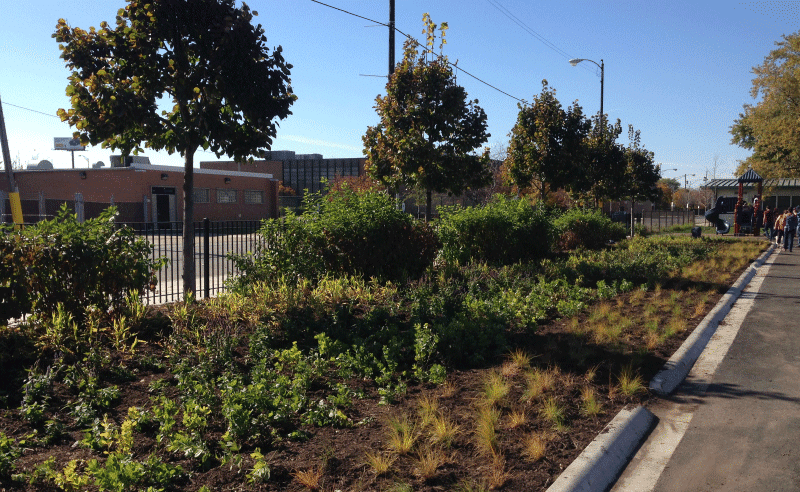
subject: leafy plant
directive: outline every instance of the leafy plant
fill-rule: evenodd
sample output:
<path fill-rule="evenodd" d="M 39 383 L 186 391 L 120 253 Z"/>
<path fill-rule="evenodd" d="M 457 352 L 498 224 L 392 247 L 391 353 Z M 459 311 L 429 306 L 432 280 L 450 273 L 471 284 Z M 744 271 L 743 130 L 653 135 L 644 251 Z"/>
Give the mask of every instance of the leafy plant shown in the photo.
<path fill-rule="evenodd" d="M 252 469 L 248 474 L 248 481 L 251 483 L 263 483 L 269 481 L 271 474 L 271 470 L 269 464 L 269 457 L 262 454 L 258 447 L 250 456 L 255 461 Z"/>
<path fill-rule="evenodd" d="M 470 262 L 484 262 L 496 265 L 510 264 L 521 261 L 529 261 L 544 258 L 551 252 L 552 228 L 547 211 L 541 207 L 534 207 L 524 200 L 513 200 L 499 195 L 494 200 L 485 206 L 465 208 L 455 207 L 439 207 L 440 220 L 437 224 L 437 231 L 442 243 L 442 258 L 447 261 L 463 264 Z"/>
<path fill-rule="evenodd" d="M 438 246 L 434 232 L 427 225 L 415 222 L 411 216 L 397 209 L 392 198 L 383 192 L 370 191 L 362 193 L 344 187 L 323 195 L 319 193 L 305 195 L 303 215 L 289 214 L 283 218 L 265 221 L 260 233 L 264 240 L 260 242 L 254 255 L 232 257 L 243 274 L 235 283 L 237 292 L 264 281 L 273 281 L 283 278 L 293 280 L 299 277 L 317 281 L 327 273 L 339 275 L 356 275 L 366 279 L 373 277 L 384 280 L 399 280 L 419 277 L 432 262 Z"/>
<path fill-rule="evenodd" d="M 5 479 L 10 478 L 16 467 L 15 462 L 22 454 L 25 441 L 17 442 L 13 439 L 9 437 L 4 433 L 0 431 L 0 478 Z"/>
<path fill-rule="evenodd" d="M 131 229 L 115 225 L 116 208 L 110 207 L 95 218 L 80 222 L 64 204 L 53 219 L 41 221 L 18 232 L 0 235 L 0 243 L 5 251 L 12 251 L 18 260 L 11 263 L 25 275 L 6 270 L 10 278 L 0 280 L 0 286 L 12 278 L 24 287 L 27 299 L 22 299 L 20 289 L 14 289 L 15 303 L 27 307 L 34 314 L 48 316 L 53 307 L 62 304 L 64 312 L 69 314 L 79 325 L 86 316 L 85 306 L 95 306 L 101 311 L 122 308 L 130 291 L 139 294 L 146 288 L 155 288 L 155 273 L 165 260 L 151 260 L 152 248 L 145 240 L 136 237 Z M 62 328 L 59 337 L 72 334 Z"/>
<path fill-rule="evenodd" d="M 554 226 L 557 230 L 559 235 L 558 243 L 561 248 L 569 250 L 578 248 L 599 249 L 605 246 L 610 242 L 616 242 L 625 238 L 626 231 L 624 226 L 613 221 L 599 210 L 591 209 L 572 208 L 557 218 L 554 222 Z"/>

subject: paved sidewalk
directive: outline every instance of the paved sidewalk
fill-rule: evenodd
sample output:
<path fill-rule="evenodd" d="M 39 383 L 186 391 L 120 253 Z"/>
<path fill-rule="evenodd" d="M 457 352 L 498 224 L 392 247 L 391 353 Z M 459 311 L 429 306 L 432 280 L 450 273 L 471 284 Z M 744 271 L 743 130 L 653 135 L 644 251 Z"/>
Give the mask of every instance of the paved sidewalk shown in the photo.
<path fill-rule="evenodd" d="M 614 491 L 777 491 L 800 490 L 800 248 L 791 253 L 774 251 L 744 291 L 729 315 L 724 320 L 690 375 L 675 393 L 651 409 L 661 420 L 617 482 Z"/>

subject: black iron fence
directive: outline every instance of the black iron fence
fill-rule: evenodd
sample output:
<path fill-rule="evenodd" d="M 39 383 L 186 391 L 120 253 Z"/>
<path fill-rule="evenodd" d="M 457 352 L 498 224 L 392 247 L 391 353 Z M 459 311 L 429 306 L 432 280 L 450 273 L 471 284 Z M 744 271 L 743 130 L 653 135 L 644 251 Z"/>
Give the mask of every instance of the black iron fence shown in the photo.
<path fill-rule="evenodd" d="M 240 273 L 228 255 L 243 255 L 255 251 L 262 237 L 257 233 L 261 225 L 261 221 L 229 221 L 215 222 L 206 219 L 194 223 L 195 286 L 197 299 L 215 296 L 226 288 L 226 282 Z M 166 257 L 168 261 L 157 274 L 158 283 L 155 291 L 146 291 L 143 300 L 149 304 L 158 304 L 183 300 L 183 251 L 182 222 L 162 222 L 157 224 L 149 223 L 127 223 L 137 234 L 153 245 L 153 258 Z"/>
<path fill-rule="evenodd" d="M 688 210 L 666 211 L 647 211 L 637 212 L 634 216 L 634 222 L 635 226 L 642 226 L 652 232 L 659 232 L 674 226 L 688 224 L 694 226 L 695 224 L 696 210 L 690 209 Z M 613 212 L 611 215 L 612 220 L 625 224 L 629 229 L 631 225 L 631 216 L 629 212 Z"/>

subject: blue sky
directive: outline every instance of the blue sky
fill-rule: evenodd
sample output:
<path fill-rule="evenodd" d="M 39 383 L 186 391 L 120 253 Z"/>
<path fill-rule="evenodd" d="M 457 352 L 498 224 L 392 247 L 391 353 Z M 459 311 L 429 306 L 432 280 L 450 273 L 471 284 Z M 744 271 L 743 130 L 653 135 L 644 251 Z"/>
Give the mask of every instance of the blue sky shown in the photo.
<path fill-rule="evenodd" d="M 717 157 L 717 177 L 730 177 L 735 165 L 749 153 L 730 144 L 729 128 L 751 96 L 752 67 L 760 64 L 782 35 L 795 33 L 800 25 L 796 1 L 614 1 L 604 0 L 554 1 L 506 0 L 396 0 L 396 25 L 401 31 L 421 39 L 423 13 L 428 12 L 436 23 L 449 22 L 445 54 L 462 68 L 516 98 L 529 100 L 541 91 L 541 81 L 546 78 L 564 107 L 577 100 L 588 115 L 599 111 L 600 87 L 599 70 L 588 61 L 572 68 L 569 58 L 585 58 L 605 63 L 604 109 L 610 118 L 641 130 L 642 142 L 662 165 L 663 176 L 685 178 L 697 187 Z M 374 109 L 374 97 L 384 92 L 384 76 L 388 68 L 388 29 L 308 0 L 252 0 L 247 4 L 260 15 L 255 19 L 264 26 L 269 46 L 283 45 L 285 59 L 293 65 L 292 85 L 298 98 L 289 117 L 281 122 L 272 150 L 293 150 L 299 153 L 319 153 L 327 157 L 361 157 L 361 135 L 379 120 Z M 53 137 L 70 137 L 72 130 L 53 115 L 69 103 L 64 93 L 68 74 L 51 35 L 60 16 L 76 27 L 98 26 L 102 20 L 112 21 L 123 0 L 32 0 L 28 2 L 5 2 L 0 22 L 0 90 L 12 157 L 28 163 L 48 158 L 58 167 L 71 167 L 69 152 L 53 151 Z M 505 146 L 517 115 L 517 101 L 460 72 L 457 80 L 488 114 L 491 146 Z M 325 0 L 327 4 L 382 22 L 388 22 L 389 0 Z M 75 155 L 76 168 L 101 160 L 108 164 L 110 151 L 96 147 Z M 154 164 L 183 165 L 181 156 L 147 152 Z M 217 159 L 213 154 L 198 152 L 194 161 Z M 403 36 L 397 35 L 396 60 L 401 59 Z M 627 132 L 620 139 L 627 143 Z"/>

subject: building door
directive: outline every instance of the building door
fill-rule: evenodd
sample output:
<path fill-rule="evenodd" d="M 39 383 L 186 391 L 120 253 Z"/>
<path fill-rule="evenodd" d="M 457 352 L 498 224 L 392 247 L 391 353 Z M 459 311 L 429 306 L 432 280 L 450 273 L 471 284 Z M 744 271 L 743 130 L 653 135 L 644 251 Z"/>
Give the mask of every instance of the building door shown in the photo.
<path fill-rule="evenodd" d="M 175 195 L 176 191 L 174 187 L 152 187 L 153 203 L 153 219 L 156 224 L 158 229 L 170 229 L 173 225 L 172 223 L 176 221 L 175 200 Z"/>

